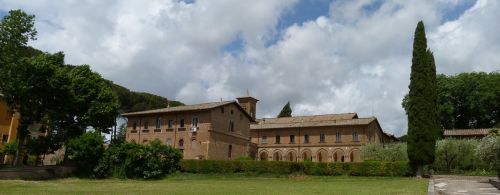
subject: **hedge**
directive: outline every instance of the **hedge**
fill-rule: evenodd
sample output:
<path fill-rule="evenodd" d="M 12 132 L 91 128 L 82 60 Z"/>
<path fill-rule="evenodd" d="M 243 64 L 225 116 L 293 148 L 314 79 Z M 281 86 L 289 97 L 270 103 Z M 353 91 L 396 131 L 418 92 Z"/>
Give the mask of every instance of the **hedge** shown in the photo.
<path fill-rule="evenodd" d="M 411 175 L 411 169 L 407 161 L 402 161 L 389 162 L 383 161 L 372 161 L 343 163 L 327 163 L 305 162 L 264 161 L 240 161 L 236 160 L 232 161 L 218 160 L 182 160 L 180 163 L 180 171 L 190 173 L 259 173 L 282 174 L 288 174 L 300 172 L 309 175 L 326 175 L 330 176 L 339 175 L 366 176 L 407 176 Z"/>

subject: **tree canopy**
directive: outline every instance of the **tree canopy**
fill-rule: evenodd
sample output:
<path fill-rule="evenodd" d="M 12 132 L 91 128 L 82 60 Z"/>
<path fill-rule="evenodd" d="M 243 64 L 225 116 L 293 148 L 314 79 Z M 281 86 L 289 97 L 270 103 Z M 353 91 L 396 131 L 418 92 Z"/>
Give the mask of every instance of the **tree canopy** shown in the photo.
<path fill-rule="evenodd" d="M 287 104 L 284 105 L 284 106 L 277 117 L 279 118 L 282 117 L 289 117 L 293 116 L 290 114 L 292 114 L 292 110 L 290 106 L 290 102 L 288 100 Z"/>
<path fill-rule="evenodd" d="M 470 73 L 463 73 L 448 76 L 441 74 L 437 75 L 438 114 L 441 127 L 445 129 L 456 129 L 483 128 L 500 127 L 500 72 L 493 72 L 489 73 L 481 72 L 472 72 Z M 406 95 L 403 101 L 403 107 L 408 111 L 408 95 Z"/>
<path fill-rule="evenodd" d="M 433 54 L 427 48 L 424 24 L 421 20 L 417 26 L 415 32 L 410 80 L 408 100 L 408 108 L 407 112 L 408 118 L 408 146 L 407 148 L 408 156 L 413 167 L 417 169 L 417 176 L 422 177 L 423 165 L 429 164 L 434 161 L 435 145 L 439 130 L 437 115 L 436 71 Z"/>

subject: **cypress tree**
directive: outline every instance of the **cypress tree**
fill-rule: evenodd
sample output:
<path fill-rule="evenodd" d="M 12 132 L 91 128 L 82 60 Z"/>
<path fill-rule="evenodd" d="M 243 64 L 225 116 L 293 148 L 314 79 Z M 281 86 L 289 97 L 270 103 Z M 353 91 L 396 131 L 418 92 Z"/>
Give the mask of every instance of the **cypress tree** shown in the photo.
<path fill-rule="evenodd" d="M 282 109 L 278 116 L 277 116 L 278 118 L 283 117 L 291 117 L 292 111 L 291 107 L 290 106 L 290 102 L 288 101 L 287 103 Z"/>
<path fill-rule="evenodd" d="M 435 157 L 435 145 L 437 137 L 439 133 L 439 127 L 437 115 L 437 100 L 436 71 L 434 58 L 432 53 L 427 47 L 424 24 L 421 20 L 416 27 L 414 38 L 412 62 L 410 79 L 407 114 L 408 118 L 408 144 L 407 151 L 411 166 L 417 170 L 417 177 L 421 177 L 423 173 L 423 166 L 432 163 Z"/>

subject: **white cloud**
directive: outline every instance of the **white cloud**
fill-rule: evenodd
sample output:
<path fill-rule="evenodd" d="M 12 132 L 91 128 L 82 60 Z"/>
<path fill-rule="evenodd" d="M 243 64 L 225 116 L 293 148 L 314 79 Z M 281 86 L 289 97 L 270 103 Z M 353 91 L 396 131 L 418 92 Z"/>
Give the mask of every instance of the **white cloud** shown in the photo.
<path fill-rule="evenodd" d="M 107 78 L 132 89 L 150 92 L 190 103 L 233 99 L 249 90 L 252 95 L 259 99 L 258 116 L 275 116 L 287 101 L 291 101 L 295 115 L 318 114 L 337 112 L 358 112 L 361 117 L 374 115 L 378 117 L 384 130 L 400 135 L 406 132 L 406 116 L 401 106 L 401 100 L 407 90 L 411 60 L 411 53 L 414 29 L 419 19 L 425 22 L 430 47 L 434 51 L 439 73 L 454 73 L 462 71 L 490 71 L 500 69 L 500 45 L 500 26 L 494 25 L 500 13 L 499 2 L 482 0 L 457 19 L 441 24 L 445 11 L 462 4 L 463 0 L 418 1 L 382 1 L 379 7 L 367 11 L 365 7 L 377 2 L 373 1 L 334 1 L 330 6 L 330 14 L 285 28 L 276 43 L 265 45 L 277 35 L 276 24 L 285 13 L 293 8 L 297 1 L 268 1 L 199 0 L 192 4 L 171 0 L 141 1 L 61 1 L 55 2 L 44 0 L 26 2 L 0 0 L 0 10 L 20 8 L 37 15 L 38 40 L 31 45 L 51 52 L 63 50 L 67 56 L 67 63 L 78 64 L 91 64 L 92 68 Z M 238 38 L 242 39 L 243 47 L 239 52 L 226 52 L 223 48 Z"/>

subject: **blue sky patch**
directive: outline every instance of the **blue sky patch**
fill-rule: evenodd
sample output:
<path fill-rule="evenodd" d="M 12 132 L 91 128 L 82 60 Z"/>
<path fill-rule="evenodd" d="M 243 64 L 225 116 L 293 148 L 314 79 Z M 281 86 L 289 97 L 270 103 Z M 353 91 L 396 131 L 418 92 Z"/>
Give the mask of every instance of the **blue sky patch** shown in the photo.
<path fill-rule="evenodd" d="M 449 7 L 442 10 L 444 14 L 443 15 L 441 22 L 444 23 L 450 21 L 457 20 L 460 16 L 464 14 L 464 12 L 474 6 L 476 2 L 476 0 L 465 0 L 467 1 L 462 1 L 462 3 L 457 5 L 453 7 Z"/>
<path fill-rule="evenodd" d="M 2 10 L 0 10 L 0 18 L 3 18 L 6 14 L 7 16 L 7 12 L 6 12 Z"/>
<path fill-rule="evenodd" d="M 282 32 L 287 28 L 295 24 L 299 25 L 305 22 L 309 21 L 314 20 L 321 16 L 328 16 L 329 14 L 330 2 L 331 4 L 332 0 L 300 0 L 292 9 L 284 13 L 280 18 L 276 27 L 276 32 L 270 39 L 266 44 L 266 48 L 267 47 L 274 44 L 279 40 L 282 35 Z"/>
<path fill-rule="evenodd" d="M 235 39 L 228 44 L 223 47 L 223 51 L 228 52 L 234 55 L 235 54 L 241 52 L 244 46 L 244 41 L 242 36 L 240 35 L 242 34 L 238 34 Z"/>

